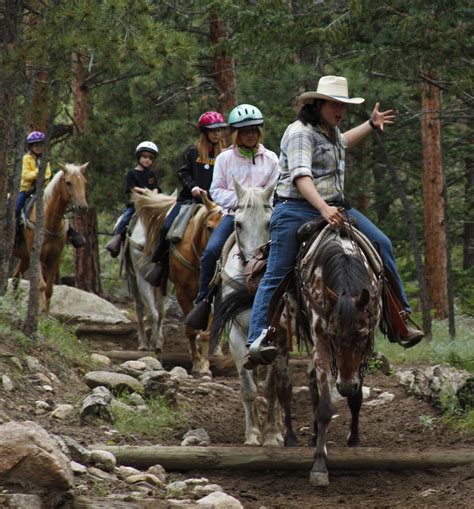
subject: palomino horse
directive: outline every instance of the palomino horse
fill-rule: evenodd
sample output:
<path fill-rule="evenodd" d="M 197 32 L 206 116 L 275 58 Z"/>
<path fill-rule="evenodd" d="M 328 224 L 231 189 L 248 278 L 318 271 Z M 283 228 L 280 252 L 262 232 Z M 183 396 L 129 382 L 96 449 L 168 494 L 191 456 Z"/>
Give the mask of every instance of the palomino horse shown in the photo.
<path fill-rule="evenodd" d="M 68 225 L 63 215 L 70 206 L 78 213 L 84 213 L 88 207 L 86 199 L 86 180 L 84 174 L 89 162 L 79 166 L 72 164 L 58 165 L 62 168 L 53 178 L 45 188 L 43 197 L 44 209 L 44 223 L 43 227 L 44 237 L 40 257 L 40 282 L 39 286 L 41 303 L 44 310 L 48 314 L 55 280 L 59 270 L 61 255 L 66 243 Z M 30 257 L 35 231 L 36 209 L 34 205 L 23 231 L 25 240 L 16 247 L 13 253 L 20 261 L 14 273 L 14 279 L 26 272 L 30 264 Z"/>
<path fill-rule="evenodd" d="M 222 219 L 221 208 L 203 194 L 203 205 L 196 205 L 196 209 L 185 230 L 182 240 L 178 243 L 172 245 L 170 255 L 170 262 L 169 279 L 175 285 L 176 297 L 183 312 L 186 316 L 193 307 L 193 303 L 199 289 L 199 276 L 200 258 L 212 232 Z M 147 193 L 134 196 L 134 202 L 144 224 L 148 240 L 145 249 L 145 255 L 149 255 L 158 241 L 160 228 L 168 212 L 176 202 L 176 198 L 158 194 Z M 190 346 L 192 362 L 192 372 L 202 375 L 210 374 L 209 363 L 209 335 L 203 332 L 198 335 L 190 326 L 186 326 L 186 334 L 190 342 Z"/>
<path fill-rule="evenodd" d="M 154 351 L 161 355 L 163 348 L 164 340 L 162 326 L 165 312 L 166 298 L 160 291 L 149 284 L 145 279 L 145 275 L 152 265 L 150 255 L 144 255 L 144 250 L 146 243 L 146 236 L 144 226 L 139 217 L 131 221 L 123 254 L 125 270 L 130 291 L 134 299 L 138 328 L 138 350 Z M 151 319 L 151 332 L 149 341 L 145 330 L 145 311 Z"/>
<path fill-rule="evenodd" d="M 329 482 L 326 464 L 326 432 L 333 413 L 331 401 L 331 373 L 335 379 L 338 392 L 347 398 L 352 417 L 347 443 L 351 447 L 359 444 L 358 422 L 362 399 L 363 376 L 367 363 L 373 352 L 375 330 L 380 320 L 381 308 L 382 264 L 380 258 L 367 239 L 347 223 L 340 231 L 334 231 L 327 225 L 303 258 L 299 259 L 296 267 L 297 289 L 300 294 L 300 301 L 307 317 L 305 331 L 309 334 L 313 349 L 310 382 L 314 413 L 314 429 L 316 441 L 315 459 L 310 476 L 310 483 L 315 486 L 327 486 Z"/>
<path fill-rule="evenodd" d="M 235 214 L 235 242 L 226 255 L 227 243 L 224 249 L 224 264 L 221 274 L 221 291 L 215 303 L 213 321 L 211 329 L 211 350 L 217 344 L 220 334 L 224 328 L 228 328 L 230 350 L 239 375 L 242 401 L 245 413 L 245 444 L 250 445 L 281 446 L 284 442 L 290 445 L 295 445 L 294 434 L 291 428 L 291 420 L 288 424 L 284 440 L 282 432 L 280 401 L 291 401 L 291 387 L 288 377 L 282 381 L 280 374 L 286 375 L 287 351 L 283 352 L 272 366 L 268 366 L 265 387 L 265 394 L 268 406 L 266 420 L 262 430 L 257 402 L 257 388 L 252 371 L 243 367 L 246 350 L 246 344 L 251 311 L 252 299 L 245 288 L 244 279 L 244 270 L 247 263 L 253 256 L 257 248 L 269 240 L 268 226 L 272 210 L 271 202 L 274 186 L 264 190 L 257 188 L 243 188 L 235 181 L 238 203 Z"/>

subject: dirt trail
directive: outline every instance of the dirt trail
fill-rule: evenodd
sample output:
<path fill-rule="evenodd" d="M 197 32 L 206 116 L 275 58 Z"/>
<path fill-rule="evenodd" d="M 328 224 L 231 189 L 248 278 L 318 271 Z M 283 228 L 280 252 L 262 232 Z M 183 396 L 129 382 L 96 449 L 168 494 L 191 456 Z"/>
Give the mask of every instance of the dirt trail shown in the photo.
<path fill-rule="evenodd" d="M 214 483 L 220 484 L 227 493 L 236 497 L 249 509 L 267 508 L 296 509 L 349 507 L 354 508 L 424 508 L 470 508 L 474 507 L 474 466 L 434 471 L 388 472 L 331 471 L 329 488 L 310 488 L 308 481 L 309 472 L 285 472 L 282 464 L 282 471 L 258 472 L 195 471 L 171 474 L 174 480 L 204 476 Z M 363 406 L 361 414 L 361 445 L 390 449 L 459 448 L 469 448 L 474 446 L 474 435 L 453 431 L 441 422 L 439 413 L 427 404 L 407 395 L 394 377 L 377 373 L 366 376 L 365 385 L 370 387 L 373 395 L 386 391 L 394 394 L 394 400 L 381 406 Z M 191 397 L 189 421 L 175 430 L 172 437 L 162 445 L 177 445 L 188 428 L 205 427 L 209 433 L 213 444 L 242 445 L 244 436 L 243 410 L 238 397 L 224 399 L 216 393 L 204 394 L 197 390 Z M 22 420 L 27 416 L 54 433 L 69 435 L 85 446 L 100 442 L 110 442 L 112 436 L 115 444 L 153 445 L 155 441 L 145 436 L 123 437 L 116 433 L 111 434 L 109 424 L 81 426 L 78 420 L 65 423 L 52 419 L 47 415 L 35 415 L 35 401 L 40 399 L 36 385 L 25 376 L 20 390 L 12 392 L 5 404 L 11 417 Z M 78 404 L 88 390 L 81 380 L 81 373 L 74 373 L 50 366 L 62 382 L 47 398 L 52 406 L 62 403 Z M 310 446 L 311 406 L 308 393 L 304 390 L 296 390 L 293 403 L 295 428 L 300 446 Z M 336 403 L 336 413 L 329 430 L 328 447 L 344 447 L 350 415 L 345 402 Z M 133 338 L 83 339 L 93 350 L 122 349 L 126 350 L 136 347 Z M 294 386 L 298 388 L 306 384 L 306 360 L 299 359 L 291 361 L 291 375 Z M 187 352 L 187 341 L 181 330 L 168 336 L 166 347 L 168 351 Z M 238 396 L 239 384 L 235 377 L 216 377 L 215 381 L 233 388 Z M 109 493 L 120 492 L 124 487 L 103 482 L 100 488 Z M 38 348 L 37 356 L 44 365 L 48 365 L 48 356 Z M 166 502 L 157 500 L 155 507 L 166 507 Z M 131 503 L 129 507 L 140 507 Z"/>
<path fill-rule="evenodd" d="M 293 508 L 303 509 L 316 507 L 333 508 L 343 505 L 352 508 L 396 508 L 445 507 L 474 508 L 474 466 L 434 471 L 412 471 L 396 473 L 379 471 L 350 472 L 336 471 L 330 472 L 331 486 L 319 490 L 308 485 L 308 472 L 237 472 L 195 471 L 176 475 L 177 479 L 202 476 L 214 483 L 221 484 L 226 492 L 240 499 L 246 508 Z M 395 395 L 394 400 L 381 406 L 363 406 L 360 423 L 361 435 L 361 445 L 387 448 L 392 450 L 403 449 L 416 449 L 421 450 L 438 446 L 449 449 L 474 447 L 474 438 L 471 434 L 456 432 L 442 424 L 439 413 L 429 405 L 408 395 L 392 376 L 377 373 L 366 376 L 365 384 L 371 388 L 371 397 L 386 391 Z M 223 400 L 210 395 L 194 394 L 193 399 L 194 403 L 189 427 L 206 427 L 214 444 L 242 445 L 244 436 L 243 411 L 240 402 L 235 399 Z M 305 390 L 295 391 L 293 404 L 295 427 L 300 445 L 309 447 L 311 438 L 311 405 L 309 395 Z M 344 447 L 351 415 L 344 400 L 336 404 L 336 415 L 331 423 L 328 439 L 329 454 L 332 447 Z M 306 359 L 296 359 L 291 362 L 291 376 L 295 388 L 306 386 Z M 187 351 L 187 341 L 182 334 L 175 334 L 166 345 L 168 351 Z M 216 377 L 216 381 L 238 390 L 238 380 L 234 377 Z M 167 445 L 178 444 L 182 435 L 179 429 L 174 437 Z M 140 438 L 136 437 L 136 444 L 141 443 Z"/>

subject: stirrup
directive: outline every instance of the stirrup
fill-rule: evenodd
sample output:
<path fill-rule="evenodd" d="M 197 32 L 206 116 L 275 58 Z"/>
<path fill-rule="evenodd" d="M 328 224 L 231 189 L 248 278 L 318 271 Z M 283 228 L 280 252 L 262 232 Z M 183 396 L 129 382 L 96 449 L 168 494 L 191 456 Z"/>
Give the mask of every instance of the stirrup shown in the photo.
<path fill-rule="evenodd" d="M 260 335 L 249 347 L 248 358 L 244 365 L 245 369 L 253 369 L 257 364 L 266 365 L 271 364 L 277 356 L 278 352 L 276 347 L 272 344 L 267 336 L 269 332 L 274 332 L 274 328 L 270 327 L 268 329 L 264 329 Z"/>

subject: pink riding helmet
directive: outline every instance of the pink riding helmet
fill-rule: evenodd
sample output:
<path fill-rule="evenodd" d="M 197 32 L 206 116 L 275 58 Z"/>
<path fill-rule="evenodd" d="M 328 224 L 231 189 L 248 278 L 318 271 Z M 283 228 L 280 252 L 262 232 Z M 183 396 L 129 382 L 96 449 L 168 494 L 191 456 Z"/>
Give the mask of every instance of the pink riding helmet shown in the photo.
<path fill-rule="evenodd" d="M 201 115 L 198 122 L 198 126 L 201 130 L 206 129 L 214 129 L 224 127 L 228 126 L 227 125 L 224 118 L 222 114 L 214 111 L 208 111 Z"/>

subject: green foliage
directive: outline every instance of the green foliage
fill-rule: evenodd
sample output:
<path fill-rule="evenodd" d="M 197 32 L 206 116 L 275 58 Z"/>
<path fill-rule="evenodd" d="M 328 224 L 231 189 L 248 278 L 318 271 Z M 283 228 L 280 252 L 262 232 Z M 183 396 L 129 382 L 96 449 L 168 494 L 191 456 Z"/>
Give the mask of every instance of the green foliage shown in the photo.
<path fill-rule="evenodd" d="M 4 344 L 18 355 L 29 355 L 38 346 L 44 346 L 50 351 L 51 355 L 55 355 L 58 365 L 65 367 L 76 366 L 87 367 L 90 361 L 87 350 L 75 336 L 73 328 L 65 325 L 50 316 L 40 315 L 36 341 L 31 341 L 21 330 L 26 314 L 26 307 L 9 293 L 7 295 L 0 297 L 0 336 Z"/>
<path fill-rule="evenodd" d="M 425 430 L 430 431 L 431 431 L 435 428 L 435 424 L 436 418 L 428 415 L 419 415 L 419 420 Z"/>
<path fill-rule="evenodd" d="M 391 364 L 411 364 L 416 363 L 441 364 L 449 364 L 459 369 L 465 369 L 474 373 L 474 337 L 472 333 L 474 323 L 472 318 L 463 316 L 457 316 L 457 332 L 455 340 L 451 340 L 449 336 L 448 325 L 446 321 L 433 320 L 433 339 L 430 341 L 424 340 L 419 344 L 414 347 L 408 349 L 404 349 L 397 344 L 392 344 L 379 333 L 376 340 L 376 350 L 381 352 L 390 360 Z"/>
<path fill-rule="evenodd" d="M 474 408 L 466 408 L 465 410 L 460 407 L 458 399 L 454 391 L 441 394 L 441 406 L 443 414 L 442 421 L 459 431 L 474 431 Z"/>
<path fill-rule="evenodd" d="M 186 419 L 186 415 L 184 410 L 175 410 L 163 400 L 148 399 L 147 402 L 146 411 L 142 412 L 135 410 L 130 411 L 125 408 L 117 408 L 113 410 L 116 418 L 114 425 L 123 435 L 132 437 L 138 434 L 145 437 L 159 441 L 171 437 L 178 427 L 184 426 Z M 129 397 L 124 394 L 118 399 L 129 405 Z"/>

